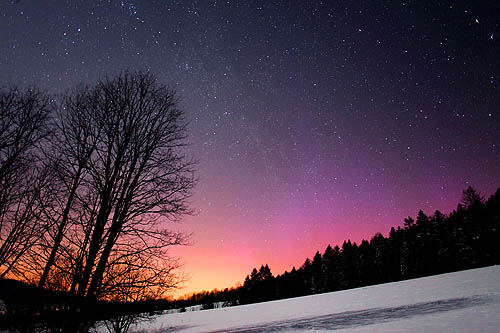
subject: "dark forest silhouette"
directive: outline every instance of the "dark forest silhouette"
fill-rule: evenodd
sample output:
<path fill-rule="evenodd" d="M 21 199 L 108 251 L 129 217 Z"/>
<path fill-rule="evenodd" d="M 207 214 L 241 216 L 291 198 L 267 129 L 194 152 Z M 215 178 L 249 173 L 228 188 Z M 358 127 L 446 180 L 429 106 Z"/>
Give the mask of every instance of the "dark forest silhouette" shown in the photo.
<path fill-rule="evenodd" d="M 312 260 L 307 258 L 301 267 L 273 277 L 269 265 L 262 265 L 260 269 L 254 268 L 246 278 L 243 285 L 235 288 L 196 293 L 185 299 L 174 302 L 173 307 L 184 307 L 201 304 L 206 308 L 214 307 L 216 302 L 223 306 L 259 302 L 329 292 L 432 275 L 498 264 L 500 263 L 500 188 L 486 201 L 473 187 L 468 187 L 463 193 L 463 197 L 456 210 L 447 215 L 437 211 L 429 217 L 421 210 L 415 219 L 411 217 L 405 218 L 403 227 L 391 228 L 387 238 L 378 232 L 369 240 L 362 240 L 360 244 L 348 240 L 343 242 L 342 246 L 327 247 L 323 254 L 317 251 Z"/>

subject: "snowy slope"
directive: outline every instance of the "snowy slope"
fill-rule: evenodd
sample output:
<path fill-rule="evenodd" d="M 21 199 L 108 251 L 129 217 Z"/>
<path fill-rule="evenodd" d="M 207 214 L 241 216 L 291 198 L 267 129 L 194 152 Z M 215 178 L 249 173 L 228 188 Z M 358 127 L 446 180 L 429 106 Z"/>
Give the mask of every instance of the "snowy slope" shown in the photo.
<path fill-rule="evenodd" d="M 500 265 L 484 268 L 464 271 L 423 278 L 323 294 L 228 308 L 162 315 L 151 321 L 141 323 L 134 331 L 139 332 L 212 332 L 275 332 L 304 331 L 313 332 L 337 330 L 374 332 L 375 331 L 393 332 L 408 331 L 429 332 L 456 331 L 465 332 L 500 332 Z"/>

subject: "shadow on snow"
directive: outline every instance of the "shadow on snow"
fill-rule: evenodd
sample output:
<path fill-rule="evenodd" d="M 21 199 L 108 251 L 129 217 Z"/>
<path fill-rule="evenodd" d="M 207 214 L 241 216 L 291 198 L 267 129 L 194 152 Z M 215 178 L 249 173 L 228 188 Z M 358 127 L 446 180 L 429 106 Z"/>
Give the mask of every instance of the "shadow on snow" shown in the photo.
<path fill-rule="evenodd" d="M 296 330 L 321 330 L 344 329 L 386 322 L 418 316 L 461 309 L 488 304 L 493 302 L 493 298 L 482 296 L 474 296 L 465 298 L 455 298 L 430 302 L 411 304 L 403 306 L 384 308 L 375 308 L 358 311 L 352 311 L 299 319 L 279 321 L 253 326 L 246 326 L 220 331 L 217 332 L 231 333 L 270 332 Z"/>

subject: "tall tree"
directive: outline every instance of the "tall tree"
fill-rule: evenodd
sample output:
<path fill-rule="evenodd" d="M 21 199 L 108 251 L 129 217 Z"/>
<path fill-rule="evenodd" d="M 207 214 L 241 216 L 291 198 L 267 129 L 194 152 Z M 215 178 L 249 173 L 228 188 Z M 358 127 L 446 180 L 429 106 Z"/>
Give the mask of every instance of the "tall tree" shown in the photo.
<path fill-rule="evenodd" d="M 22 272 L 15 267 L 18 262 L 40 237 L 45 231 L 41 217 L 41 213 L 45 198 L 45 186 L 49 178 L 46 172 L 39 163 L 38 149 L 42 142 L 50 133 L 46 124 L 53 106 L 51 98 L 32 87 L 24 90 L 14 87 L 6 89 L 0 89 L 0 277 L 4 277 L 13 270 L 22 275 Z"/>
<path fill-rule="evenodd" d="M 39 287 L 44 287 L 61 245 L 70 217 L 71 212 L 76 213 L 74 202 L 78 193 L 78 189 L 88 173 L 88 163 L 99 141 L 103 123 L 93 124 L 92 107 L 87 98 L 90 91 L 85 87 L 81 87 L 65 95 L 61 106 L 58 110 L 55 125 L 55 134 L 46 152 L 46 160 L 55 175 L 55 181 L 57 185 L 52 187 L 53 192 L 60 200 L 55 200 L 60 205 L 55 205 L 51 211 L 46 210 L 48 218 L 52 220 L 55 226 L 55 235 L 49 239 L 48 246 L 50 253 L 44 267 L 42 275 L 38 283 Z M 76 266 L 80 266 L 81 254 L 76 261 Z M 82 250 L 86 249 L 84 244 Z"/>
<path fill-rule="evenodd" d="M 55 227 L 46 263 L 38 285 L 43 286 L 52 276 L 66 275 L 64 288 L 90 298 L 119 296 L 123 300 L 145 294 L 146 289 L 149 296 L 174 285 L 173 270 L 177 265 L 167 254 L 169 246 L 187 243 L 185 235 L 167 229 L 165 222 L 178 220 L 182 215 L 191 213 L 187 201 L 194 185 L 194 162 L 184 155 L 187 134 L 183 111 L 178 106 L 178 100 L 174 92 L 159 84 L 153 75 L 140 72 L 122 72 L 114 77 L 103 79 L 92 87 L 83 86 L 67 95 L 63 100 L 62 110 L 58 117 L 57 132 L 60 144 L 52 145 L 55 166 L 61 185 L 59 205 L 52 214 Z"/>
<path fill-rule="evenodd" d="M 321 254 L 317 251 L 313 258 L 311 266 L 312 274 L 311 285 L 312 293 L 317 294 L 315 293 L 320 293 L 324 291 L 324 281 L 325 279 L 323 267 L 323 259 Z"/>
<path fill-rule="evenodd" d="M 329 292 L 338 290 L 339 287 L 338 282 L 338 266 L 339 262 L 338 262 L 340 254 L 340 250 L 338 246 L 336 246 L 333 248 L 329 245 L 328 245 L 323 255 L 324 277 L 325 291 Z"/>
<path fill-rule="evenodd" d="M 131 238 L 143 245 L 139 250 L 131 252 L 132 258 L 140 258 L 144 254 L 149 257 L 151 249 L 163 249 L 168 246 L 183 243 L 182 235 L 164 229 L 158 224 L 159 218 L 177 219 L 182 215 L 190 212 L 187 201 L 194 183 L 192 161 L 186 159 L 181 149 L 186 145 L 186 130 L 182 111 L 178 108 L 175 94 L 165 87 L 158 85 L 155 76 L 142 73 L 122 73 L 114 78 L 104 80 L 97 85 L 90 95 L 96 124 L 103 125 L 102 137 L 89 164 L 89 170 L 92 178 L 91 187 L 99 193 L 100 204 L 89 247 L 89 252 L 78 292 L 89 297 L 96 297 L 99 292 L 111 253 L 115 246 L 127 247 L 126 243 L 117 243 L 120 238 Z"/>

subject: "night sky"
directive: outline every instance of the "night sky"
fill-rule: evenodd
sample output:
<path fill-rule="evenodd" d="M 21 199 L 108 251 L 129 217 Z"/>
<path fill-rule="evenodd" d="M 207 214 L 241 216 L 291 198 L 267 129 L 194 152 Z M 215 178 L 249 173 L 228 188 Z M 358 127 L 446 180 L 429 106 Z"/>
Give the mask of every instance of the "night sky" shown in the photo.
<path fill-rule="evenodd" d="M 420 208 L 430 215 L 437 209 L 446 213 L 456 207 L 462 191 L 470 184 L 488 197 L 500 184 L 500 1 L 182 1 L 0 0 L 0 84 L 36 85 L 57 94 L 82 82 L 93 83 L 99 78 L 125 69 L 150 71 L 180 94 L 188 122 L 191 145 L 187 154 L 199 160 L 198 183 L 191 203 L 197 214 L 171 227 L 193 233 L 193 246 L 173 250 L 185 263 L 184 270 L 191 278 L 182 293 L 196 290 L 228 287 L 244 279 L 253 267 L 268 263 L 274 275 L 301 265 L 306 257 L 349 238 L 357 242 L 379 231 L 386 235 L 391 226 L 401 225 L 405 216 L 415 216 Z"/>

